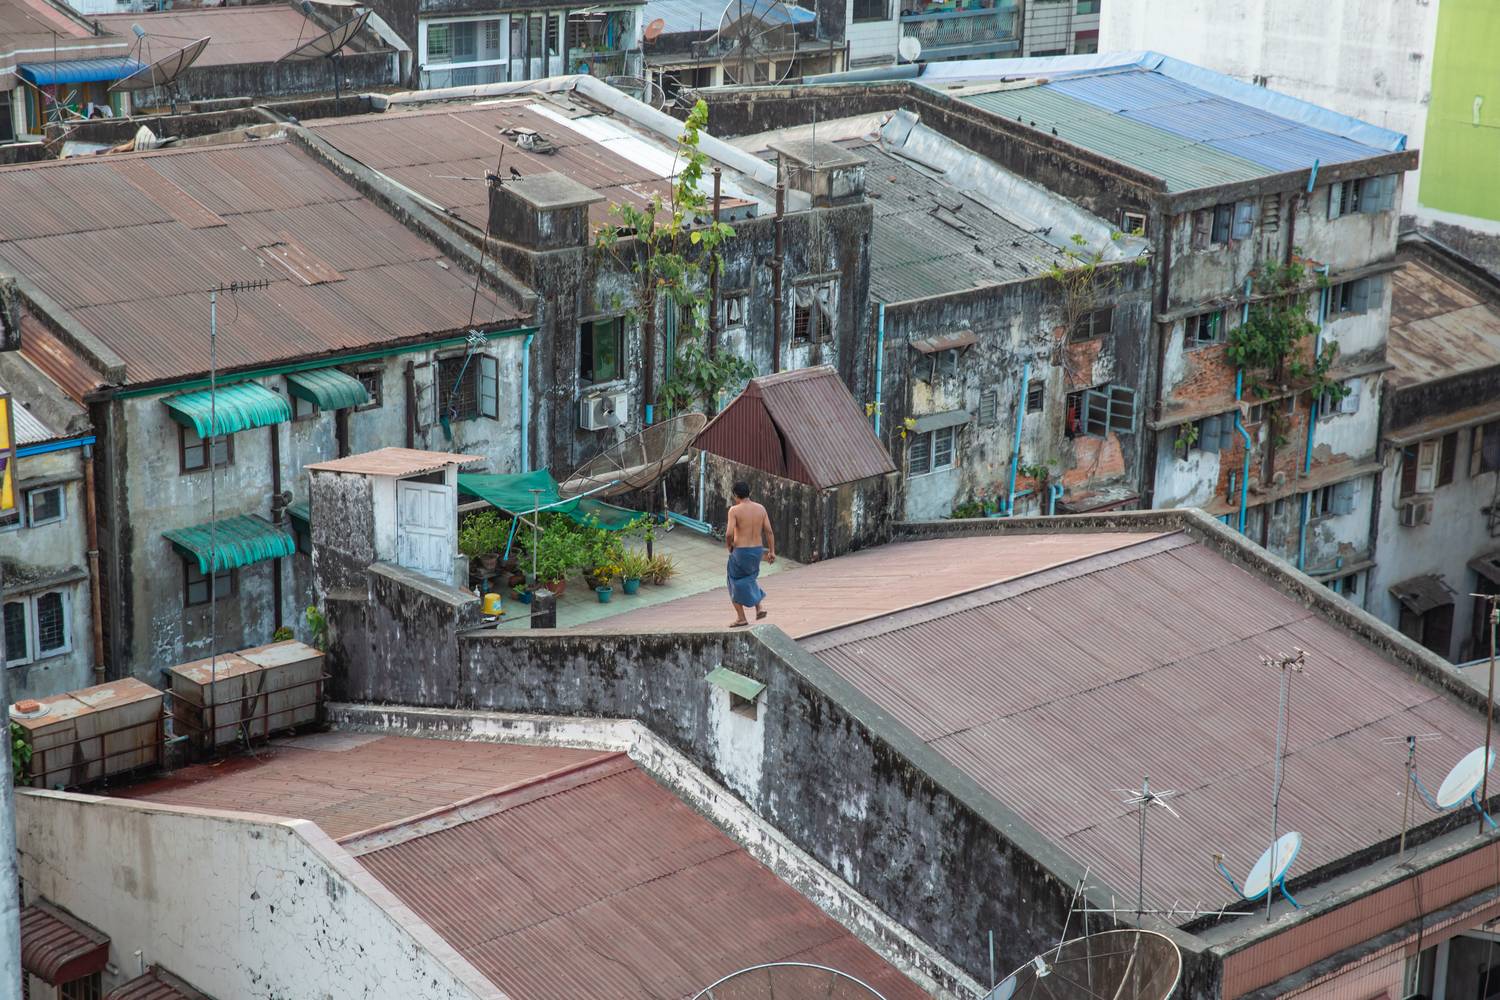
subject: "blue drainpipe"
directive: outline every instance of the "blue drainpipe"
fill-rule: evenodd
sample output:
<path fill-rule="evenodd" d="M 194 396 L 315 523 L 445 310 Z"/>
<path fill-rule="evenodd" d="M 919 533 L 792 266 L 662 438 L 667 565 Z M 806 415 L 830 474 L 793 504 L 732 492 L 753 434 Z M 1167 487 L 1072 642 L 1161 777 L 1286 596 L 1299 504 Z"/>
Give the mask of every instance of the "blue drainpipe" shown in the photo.
<path fill-rule="evenodd" d="M 1238 516 L 1238 532 L 1244 535 L 1246 528 L 1248 485 L 1252 446 L 1251 438 L 1244 426 L 1241 412 L 1237 405 L 1235 412 L 1235 428 L 1242 437 L 1244 446 L 1244 455 L 1242 473 L 1240 481 L 1240 500 Z M 1245 301 L 1242 308 L 1242 325 L 1248 322 L 1249 306 L 1249 298 L 1252 288 L 1252 280 L 1247 276 L 1244 288 Z M 1243 367 L 1237 371 L 1235 397 L 1237 403 L 1242 399 L 1243 385 Z"/>
<path fill-rule="evenodd" d="M 1061 483 L 1049 484 L 1048 507 L 1048 515 L 1051 516 L 1055 515 L 1055 510 L 1058 500 L 1063 496 L 1064 489 Z"/>
<path fill-rule="evenodd" d="M 520 429 L 521 473 L 530 472 L 529 423 L 529 384 L 530 350 L 535 335 L 534 331 L 527 334 L 524 340 L 521 379 L 521 405 Z"/>
<path fill-rule="evenodd" d="M 1029 382 L 1029 361 L 1023 365 L 1022 382 L 1017 404 L 1014 442 L 1009 481 L 1009 497 L 1007 507 L 1007 516 L 1014 516 L 1014 506 L 1016 495 L 1016 484 L 1023 423 Z"/>
<path fill-rule="evenodd" d="M 1302 495 L 1299 516 L 1299 542 L 1297 568 L 1302 571 L 1305 566 L 1306 538 L 1310 509 L 1310 494 L 1305 491 Z M 1309 415 L 1303 471 L 1304 477 L 1309 473 L 1314 445 L 1314 432 L 1318 415 L 1318 399 L 1314 397 L 1310 399 Z M 1320 290 L 1318 317 L 1318 332 L 1315 339 L 1315 360 L 1321 353 L 1323 332 L 1325 327 L 1329 298 L 1329 290 L 1325 285 Z M 1316 270 L 1326 278 L 1330 269 L 1326 264 Z"/>
<path fill-rule="evenodd" d="M 882 388 L 883 374 L 883 349 L 885 334 L 885 316 L 886 308 L 884 303 L 879 303 L 878 308 L 877 337 L 877 346 L 875 362 L 875 375 L 873 425 L 874 434 L 879 438 L 881 423 Z"/>

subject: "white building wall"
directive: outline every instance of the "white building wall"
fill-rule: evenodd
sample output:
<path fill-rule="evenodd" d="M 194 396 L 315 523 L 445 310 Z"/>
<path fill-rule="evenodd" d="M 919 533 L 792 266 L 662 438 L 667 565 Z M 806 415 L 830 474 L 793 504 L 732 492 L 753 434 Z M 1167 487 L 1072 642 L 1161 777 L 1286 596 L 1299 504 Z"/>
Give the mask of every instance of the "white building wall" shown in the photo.
<path fill-rule="evenodd" d="M 853 16 L 854 6 L 852 2 L 847 5 L 846 41 L 849 47 L 849 68 L 895 63 L 897 52 L 900 37 L 899 10 L 899 0 L 889 0 L 890 6 L 887 19 L 876 21 L 854 21 Z"/>
<path fill-rule="evenodd" d="M 1315 4 L 1302 0 L 1225 0 L 1213 3 L 1190 0 L 1106 0 L 1100 15 L 1100 51 L 1150 49 L 1300 98 L 1408 136 L 1408 148 L 1419 148 L 1423 142 L 1439 4 L 1428 0 L 1387 4 L 1339 0 Z M 1402 203 L 1403 212 L 1417 212 L 1415 170 Z"/>
<path fill-rule="evenodd" d="M 417 996 L 430 1000 L 504 1000 L 504 996 L 349 855 L 309 821 L 153 805 L 127 800 L 29 790 L 17 793 L 17 837 L 27 904 L 43 897 L 111 936 L 110 956 L 103 983 L 105 991 L 135 976 L 143 964 L 159 964 L 212 996 L 256 1000 L 285 997 L 354 1000 Z"/>

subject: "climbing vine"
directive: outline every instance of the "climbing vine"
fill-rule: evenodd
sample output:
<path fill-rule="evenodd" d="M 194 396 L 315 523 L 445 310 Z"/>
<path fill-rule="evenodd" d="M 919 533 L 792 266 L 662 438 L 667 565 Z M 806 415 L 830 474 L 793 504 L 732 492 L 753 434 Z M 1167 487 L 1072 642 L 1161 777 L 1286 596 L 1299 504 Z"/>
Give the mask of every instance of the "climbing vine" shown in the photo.
<path fill-rule="evenodd" d="M 1331 340 L 1316 351 L 1307 351 L 1304 343 L 1318 334 L 1318 323 L 1309 317 L 1309 295 L 1306 266 L 1295 257 L 1289 264 L 1264 263 L 1253 271 L 1253 287 L 1262 298 L 1250 305 L 1246 320 L 1228 334 L 1225 359 L 1245 372 L 1246 390 L 1258 399 L 1289 393 L 1311 392 L 1314 398 L 1326 398 L 1335 403 L 1347 396 L 1349 389 L 1329 375 L 1339 350 Z M 1270 408 L 1274 436 L 1280 439 L 1279 411 Z M 1318 276 L 1319 287 L 1326 287 L 1326 277 Z"/>
<path fill-rule="evenodd" d="M 1066 347 L 1072 341 L 1089 335 L 1085 328 L 1088 318 L 1122 283 L 1125 271 L 1106 259 L 1104 247 L 1089 247 L 1087 239 L 1077 232 L 1070 237 L 1067 245 L 1058 249 L 1053 259 L 1046 264 L 1045 276 L 1059 288 L 1063 336 L 1055 339 L 1052 364 L 1063 367 L 1071 382 L 1075 373 L 1069 370 L 1070 357 Z M 1133 259 L 1136 266 L 1146 266 L 1150 260 L 1144 254 Z M 1122 233 L 1112 231 L 1110 241 L 1120 240 Z"/>
<path fill-rule="evenodd" d="M 599 227 L 595 234 L 595 252 L 612 256 L 635 279 L 635 303 L 626 315 L 641 324 L 644 343 L 654 345 L 659 304 L 676 311 L 680 318 L 674 354 L 667 367 L 668 373 L 652 402 L 669 414 L 716 402 L 721 392 L 755 374 L 747 361 L 724 350 L 711 350 L 707 340 L 709 300 L 706 287 L 709 270 L 723 268 L 719 247 L 736 233 L 731 225 L 713 220 L 709 200 L 700 190 L 709 158 L 698 148 L 708 117 L 707 103 L 699 99 L 685 121 L 674 163 L 684 164 L 676 174 L 666 201 L 656 192 L 642 208 L 623 202 L 610 205 L 612 221 Z M 647 357 L 643 364 L 654 365 L 655 357 Z"/>

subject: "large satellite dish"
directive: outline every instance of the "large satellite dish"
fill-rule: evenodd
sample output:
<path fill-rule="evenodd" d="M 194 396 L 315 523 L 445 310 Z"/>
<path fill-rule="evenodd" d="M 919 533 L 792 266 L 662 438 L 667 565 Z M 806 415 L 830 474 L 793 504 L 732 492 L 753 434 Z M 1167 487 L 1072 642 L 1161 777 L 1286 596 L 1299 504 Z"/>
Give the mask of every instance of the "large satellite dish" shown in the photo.
<path fill-rule="evenodd" d="M 620 75 L 612 75 L 604 78 L 605 83 L 626 94 L 658 110 L 664 110 L 668 103 L 668 98 L 660 85 L 646 77 L 639 77 Z"/>
<path fill-rule="evenodd" d="M 1411 779 L 1431 809 L 1441 812 L 1448 811 L 1467 803 L 1473 807 L 1492 829 L 1496 827 L 1496 822 L 1486 811 L 1480 797 L 1480 792 L 1487 774 L 1493 768 L 1496 758 L 1496 751 L 1490 750 L 1486 759 L 1486 749 L 1480 746 L 1464 756 L 1450 771 L 1440 786 L 1435 797 L 1430 793 L 1417 775 L 1415 769 L 1411 770 Z"/>
<path fill-rule="evenodd" d="M 1068 941 L 1037 957 L 994 987 L 984 1000 L 1030 1000 L 1034 998 L 1062 1000 L 1167 1000 L 1177 987 L 1182 967 L 1180 950 L 1169 938 L 1155 932 L 1130 929 L 1107 931 Z"/>
<path fill-rule="evenodd" d="M 797 998 L 817 998 L 821 1000 L 886 1000 L 875 988 L 847 974 L 831 968 L 807 963 L 782 962 L 760 965 L 741 970 L 719 980 L 694 996 L 692 1000 L 767 1000 L 778 997 Z"/>
<path fill-rule="evenodd" d="M 691 446 L 708 422 L 703 413 L 689 412 L 650 426 L 643 431 L 616 444 L 579 468 L 559 484 L 559 492 L 564 498 L 585 495 L 603 497 L 649 487 L 659 481 Z"/>
<path fill-rule="evenodd" d="M 355 37 L 369 19 L 371 12 L 367 10 L 358 14 L 330 30 L 298 46 L 277 60 L 279 62 L 309 61 L 314 59 L 330 57 L 341 52 Z"/>
<path fill-rule="evenodd" d="M 796 24 L 816 18 L 812 12 L 790 7 L 778 0 L 729 0 L 723 13 L 716 37 L 720 53 L 720 62 L 726 83 L 746 85 L 773 85 L 782 83 L 790 74 L 797 45 Z"/>
<path fill-rule="evenodd" d="M 107 89 L 112 92 L 136 92 L 160 88 L 171 88 L 182 74 L 200 57 L 212 38 L 206 36 L 174 51 L 110 85 Z M 144 41 L 145 32 L 138 32 L 138 37 Z"/>

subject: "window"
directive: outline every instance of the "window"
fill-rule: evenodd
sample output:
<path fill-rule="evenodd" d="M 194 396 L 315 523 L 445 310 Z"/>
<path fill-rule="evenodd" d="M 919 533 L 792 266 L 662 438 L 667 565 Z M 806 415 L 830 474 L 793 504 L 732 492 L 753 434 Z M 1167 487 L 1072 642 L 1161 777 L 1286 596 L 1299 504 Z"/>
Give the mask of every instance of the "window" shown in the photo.
<path fill-rule="evenodd" d="M 1452 484 L 1454 477 L 1458 437 L 1458 432 L 1454 431 L 1443 436 L 1439 452 L 1439 459 L 1436 486 L 1440 487 Z"/>
<path fill-rule="evenodd" d="M 1225 244 L 1233 240 L 1247 239 L 1252 235 L 1255 215 L 1255 202 L 1248 200 L 1238 202 L 1221 204 L 1193 212 L 1191 245 L 1198 249 Z"/>
<path fill-rule="evenodd" d="M 383 405 L 383 372 L 380 368 L 353 372 L 354 376 L 361 384 L 369 395 L 370 402 L 356 409 L 365 410 L 377 408 Z"/>
<path fill-rule="evenodd" d="M 1080 317 L 1075 327 L 1074 334 L 1074 340 L 1092 339 L 1108 335 L 1112 330 L 1113 307 L 1107 307 L 1102 309 L 1094 310 Z"/>
<path fill-rule="evenodd" d="M 180 472 L 185 473 L 201 471 L 208 468 L 208 444 L 193 430 L 184 426 L 179 428 L 180 442 Z M 213 442 L 214 466 L 222 468 L 233 463 L 233 435 L 218 435 Z"/>
<path fill-rule="evenodd" d="M 312 553 L 311 535 L 308 523 L 295 517 L 290 519 L 297 553 L 311 557 Z"/>
<path fill-rule="evenodd" d="M 498 362 L 491 356 L 484 354 L 466 354 L 438 359 L 437 391 L 438 417 L 453 421 L 474 419 L 480 417 L 498 418 Z"/>
<path fill-rule="evenodd" d="M 836 310 L 836 280 L 794 285 L 793 343 L 803 343 L 832 340 Z"/>
<path fill-rule="evenodd" d="M 58 1000 L 100 1000 L 102 995 L 101 974 L 97 972 L 60 986 L 58 993 Z"/>
<path fill-rule="evenodd" d="M 290 395 L 293 421 L 300 422 L 315 418 L 319 414 L 319 409 L 316 404 L 295 395 Z"/>
<path fill-rule="evenodd" d="M 1195 450 L 1210 453 L 1218 453 L 1229 447 L 1236 440 L 1242 440 L 1235 428 L 1235 416 L 1232 411 L 1206 417 L 1178 426 L 1174 447 L 1178 454 L 1185 456 L 1187 452 Z"/>
<path fill-rule="evenodd" d="M 71 649 L 69 609 L 67 595 L 60 591 L 50 591 L 34 595 L 14 598 L 4 604 L 4 626 L 6 665 L 18 665 L 66 653 Z"/>
<path fill-rule="evenodd" d="M 62 521 L 65 516 L 65 504 L 63 488 L 59 485 L 50 487 L 31 489 L 25 493 L 25 519 L 27 527 L 35 527 Z"/>
<path fill-rule="evenodd" d="M 741 326 L 745 323 L 748 300 L 748 292 L 735 292 L 723 295 L 724 327 L 731 328 Z"/>
<path fill-rule="evenodd" d="M 452 43 L 450 25 L 446 23 L 429 23 L 427 30 L 427 39 L 425 60 L 428 64 L 452 62 Z"/>
<path fill-rule="evenodd" d="M 1264 419 L 1265 405 L 1257 402 L 1250 407 L 1248 418 L 1246 422 L 1250 424 L 1260 424 Z"/>
<path fill-rule="evenodd" d="M 1133 431 L 1135 411 L 1135 391 L 1129 387 L 1108 384 L 1069 393 L 1066 432 L 1068 437 L 1085 436 L 1106 436 L 1111 432 L 1129 433 Z"/>
<path fill-rule="evenodd" d="M 500 23 L 497 19 L 483 22 L 485 58 L 498 58 L 500 46 Z"/>
<path fill-rule="evenodd" d="M 1382 177 L 1364 178 L 1333 183 L 1329 188 L 1328 215 L 1329 220 L 1352 214 L 1381 212 L 1393 208 L 1397 178 L 1394 174 Z"/>
<path fill-rule="evenodd" d="M 603 383 L 624 378 L 623 365 L 624 348 L 623 335 L 623 318 L 616 317 L 580 324 L 580 381 L 587 385 Z"/>
<path fill-rule="evenodd" d="M 1352 597 L 1357 596 L 1359 592 L 1360 578 L 1361 574 L 1355 573 L 1337 579 L 1335 588 L 1336 592 L 1340 593 L 1347 597 Z"/>
<path fill-rule="evenodd" d="M 1226 331 L 1226 314 L 1224 309 L 1213 311 L 1187 317 L 1185 321 L 1185 348 L 1192 349 L 1223 342 Z"/>
<path fill-rule="evenodd" d="M 889 16 L 886 0 L 853 0 L 852 18 L 855 23 L 886 20 Z"/>
<path fill-rule="evenodd" d="M 1100 0 L 1077 0 L 1075 12 L 1080 15 L 1098 13 L 1100 8 Z"/>
<path fill-rule="evenodd" d="M 1350 414 L 1359 412 L 1362 387 L 1362 378 L 1351 378 L 1340 383 L 1346 391 L 1342 398 L 1335 400 L 1332 395 L 1326 394 L 1319 400 L 1319 412 L 1322 417 L 1326 418 L 1342 414 Z"/>
<path fill-rule="evenodd" d="M 758 712 L 756 699 L 746 698 L 732 692 L 728 692 L 730 710 L 734 713 L 753 720 L 757 718 Z"/>
<path fill-rule="evenodd" d="M 207 604 L 210 600 L 210 582 L 207 574 L 201 572 L 197 559 L 184 559 L 184 605 L 190 607 Z M 237 574 L 234 570 L 224 569 L 215 574 L 212 591 L 213 600 L 223 600 L 233 596 L 236 592 Z"/>
<path fill-rule="evenodd" d="M 1146 214 L 1123 209 L 1120 214 L 1121 231 L 1128 235 L 1144 236 L 1146 231 L 1147 218 Z"/>
<path fill-rule="evenodd" d="M 1453 481 L 1457 447 L 1457 432 L 1452 432 L 1442 437 L 1406 445 L 1402 450 L 1401 486 L 1399 496 L 1403 498 L 1431 492 L 1438 487 L 1447 485 Z"/>
<path fill-rule="evenodd" d="M 1470 475 L 1475 476 L 1500 469 L 1500 419 L 1474 428 L 1470 459 Z"/>
<path fill-rule="evenodd" d="M 1352 513 L 1358 491 L 1358 482 L 1353 480 L 1334 484 L 1312 491 L 1309 497 L 1309 517 L 1314 518 Z"/>
<path fill-rule="evenodd" d="M 1403 604 L 1400 611 L 1399 630 L 1426 648 L 1444 657 L 1448 656 L 1451 643 L 1452 621 L 1454 605 L 1450 602 L 1436 606 L 1423 613 L 1417 613 Z"/>
<path fill-rule="evenodd" d="M 15 134 L 13 125 L 11 97 L 9 92 L 0 92 L 0 142 L 10 142 L 15 140 Z"/>
<path fill-rule="evenodd" d="M 1383 303 L 1383 286 L 1379 277 L 1366 277 L 1333 285 L 1329 293 L 1329 313 L 1341 315 L 1363 313 L 1373 308 L 1378 309 Z"/>
<path fill-rule="evenodd" d="M 947 427 L 928 432 L 919 432 L 909 436 L 908 453 L 908 476 L 916 476 L 951 467 L 954 463 L 956 427 Z"/>
<path fill-rule="evenodd" d="M 1073 54 L 1090 54 L 1098 52 L 1099 38 L 1097 30 L 1085 32 L 1080 32 L 1075 36 Z M 1080 7 L 1091 3 L 1097 4 L 1098 0 L 1080 0 Z"/>
<path fill-rule="evenodd" d="M 1046 386 L 1044 381 L 1039 380 L 1028 384 L 1026 403 L 1026 413 L 1043 411 L 1045 398 Z"/>
<path fill-rule="evenodd" d="M 1285 514 L 1286 502 L 1285 496 L 1274 500 L 1272 507 L 1272 517 L 1279 518 Z"/>
<path fill-rule="evenodd" d="M 992 427 L 998 423 L 999 393 L 997 389 L 987 389 L 982 391 L 980 397 L 978 418 L 981 426 Z"/>

